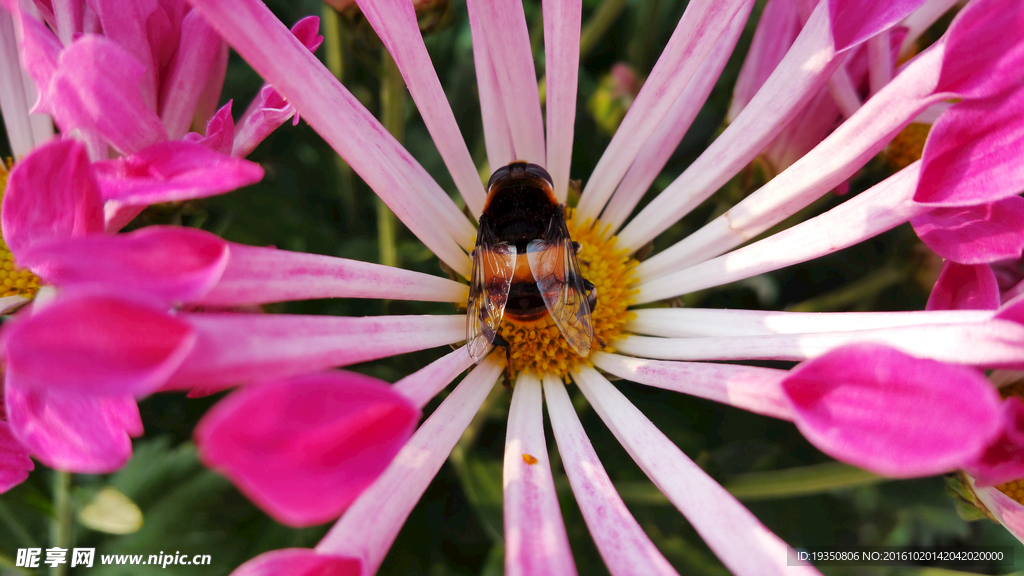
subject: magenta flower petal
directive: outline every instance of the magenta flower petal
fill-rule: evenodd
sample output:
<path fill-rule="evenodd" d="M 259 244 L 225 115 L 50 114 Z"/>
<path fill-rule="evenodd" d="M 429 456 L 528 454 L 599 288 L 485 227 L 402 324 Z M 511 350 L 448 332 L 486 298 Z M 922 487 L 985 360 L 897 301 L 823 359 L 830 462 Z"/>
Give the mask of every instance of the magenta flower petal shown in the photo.
<path fill-rule="evenodd" d="M 195 133 L 185 134 L 183 140 L 204 145 L 214 151 L 226 155 L 232 155 L 233 144 L 235 135 L 235 127 L 232 115 L 232 101 L 228 101 L 225 105 L 218 110 L 207 122 L 205 136 Z"/>
<path fill-rule="evenodd" d="M 81 296 L 56 301 L 38 312 L 5 326 L 4 340 L 8 377 L 31 389 L 84 394 L 146 394 L 160 387 L 190 351 L 197 337 L 187 324 L 150 307 L 106 296 Z"/>
<path fill-rule="evenodd" d="M 986 264 L 966 265 L 946 261 L 933 289 L 926 306 L 927 310 L 994 310 L 1000 307 L 1000 290 L 992 269 Z"/>
<path fill-rule="evenodd" d="M 961 10 L 950 26 L 945 46 L 946 54 L 937 88 L 938 92 L 955 92 L 966 98 L 982 98 L 993 95 L 1019 84 L 1018 72 L 1024 65 L 1024 40 L 1021 35 L 1006 32 L 1024 29 L 1024 4 L 1014 0 L 981 0 L 970 3 Z"/>
<path fill-rule="evenodd" d="M 193 351 L 170 380 L 169 386 L 189 388 L 199 385 L 235 384 L 248 381 L 287 377 L 312 371 L 372 360 L 453 343 L 465 339 L 465 317 L 460 315 L 440 316 L 393 316 L 358 318 L 321 316 L 204 313 L 181 315 L 198 333 L 198 341 Z"/>
<path fill-rule="evenodd" d="M 219 153 L 203 145 L 181 141 L 167 141 L 156 144 L 131 155 L 108 161 L 99 162 L 94 165 L 103 198 L 129 204 L 148 204 L 199 198 L 227 192 L 259 181 L 263 176 L 263 169 L 256 163 Z"/>
<path fill-rule="evenodd" d="M 828 3 L 835 49 L 838 52 L 863 42 L 895 24 L 913 12 L 923 4 L 925 0 L 886 0 L 865 3 L 861 0 L 829 0 Z"/>
<path fill-rule="evenodd" d="M 964 467 L 966 471 L 974 477 L 978 486 L 992 486 L 1024 477 L 1024 402 L 1018 397 L 1009 397 L 1004 401 L 1001 416 L 1001 431 L 995 441 L 984 450 L 977 459 Z"/>
<path fill-rule="evenodd" d="M 173 54 L 178 38 L 171 34 L 171 26 L 168 16 L 160 4 L 155 2 L 137 2 L 125 4 L 117 0 L 97 0 L 89 2 L 89 6 L 96 12 L 104 35 L 123 47 L 143 68 L 134 87 L 149 108 L 156 111 L 157 99 L 157 76 L 161 67 Z"/>
<path fill-rule="evenodd" d="M 977 455 L 998 433 L 1000 426 L 998 394 L 982 374 L 973 369 L 913 357 L 886 347 L 874 345 L 855 345 L 838 349 L 799 365 L 783 382 L 783 389 L 793 405 L 796 424 L 806 438 L 824 452 L 838 459 L 881 474 L 893 477 L 910 477 L 937 474 L 957 469 Z"/>
<path fill-rule="evenodd" d="M 991 203 L 951 208 L 937 208 L 910 220 L 917 234 L 931 249 L 944 258 L 963 264 L 978 264 L 1019 258 L 1024 247 L 1024 198 L 1013 196 Z"/>
<path fill-rule="evenodd" d="M 59 40 L 39 20 L 25 14 L 16 1 L 9 7 L 21 32 L 21 43 L 22 63 L 26 71 L 40 90 L 38 103 L 28 103 L 35 104 L 34 112 L 47 113 L 51 111 L 47 91 L 53 77 L 57 70 L 59 57 L 63 47 Z"/>
<path fill-rule="evenodd" d="M 301 19 L 291 27 L 291 31 L 296 38 L 312 53 L 316 51 L 322 43 L 325 38 L 319 32 L 320 17 L 314 16 L 308 16 Z"/>
<path fill-rule="evenodd" d="M 365 575 L 376 573 L 405 521 L 449 455 L 500 376 L 502 368 L 492 357 L 473 369 L 424 422 L 373 485 L 364 491 L 316 547 L 319 552 L 355 557 L 362 561 Z"/>
<path fill-rule="evenodd" d="M 503 507 L 505 554 L 505 575 L 510 576 L 575 576 L 577 572 L 570 548 L 556 492 L 544 436 L 542 388 L 537 376 L 520 371 L 515 385 L 509 411 L 503 467 Z"/>
<path fill-rule="evenodd" d="M 0 493 L 5 492 L 14 486 L 23 482 L 35 467 L 25 448 L 15 436 L 10 426 L 7 422 L 0 420 Z"/>
<path fill-rule="evenodd" d="M 271 133 L 283 124 L 286 120 L 294 115 L 294 109 L 277 91 L 273 86 L 266 85 L 261 88 L 241 119 L 236 129 L 231 154 L 237 157 L 246 157 Z"/>
<path fill-rule="evenodd" d="M 303 526 L 321 523 L 337 517 L 384 469 L 413 432 L 420 416 L 419 409 L 383 381 L 354 373 L 328 372 L 250 386 L 240 389 L 216 405 L 200 422 L 195 434 L 200 456 L 207 465 L 225 474 L 252 500 L 275 519 L 292 526 Z"/>
<path fill-rule="evenodd" d="M 166 129 L 154 110 L 144 99 L 139 87 L 146 74 L 146 66 L 121 45 L 105 36 L 86 35 L 61 52 L 59 65 L 50 85 L 50 105 L 55 120 L 64 132 L 80 129 L 96 131 L 123 154 L 132 154 L 148 146 L 167 139 Z"/>
<path fill-rule="evenodd" d="M 188 131 L 206 85 L 207 79 L 219 53 L 221 41 L 219 36 L 200 13 L 196 11 L 190 11 L 181 22 L 180 40 L 166 77 L 161 84 L 162 93 L 160 97 L 160 116 L 166 128 L 168 137 L 173 140 L 180 139 Z"/>
<path fill-rule="evenodd" d="M 200 298 L 199 302 L 210 305 L 236 306 L 242 304 L 264 303 L 330 297 L 370 298 L 449 302 L 464 302 L 468 296 L 468 286 L 445 278 L 397 268 L 334 257 L 281 250 L 230 244 L 230 257 L 225 271 L 211 291 Z"/>
<path fill-rule="evenodd" d="M 468 353 L 467 347 L 463 346 L 417 371 L 396 382 L 393 386 L 394 390 L 410 399 L 416 406 L 422 409 L 432 398 L 449 384 L 460 374 L 468 369 L 474 364 L 474 360 Z"/>
<path fill-rule="evenodd" d="M 207 292 L 218 280 L 228 263 L 228 243 L 215 235 L 196 229 L 167 226 L 151 226 L 128 234 L 116 235 L 97 234 L 50 243 L 27 250 L 22 262 L 41 277 L 54 284 L 65 285 L 110 287 L 116 290 L 140 292 L 166 302 L 191 302 Z"/>
<path fill-rule="evenodd" d="M 97 474 L 111 472 L 120 468 L 130 458 L 132 451 L 130 436 L 139 436 L 144 431 L 136 402 L 132 396 L 99 396 L 24 387 L 15 373 L 8 372 L 5 384 L 5 402 L 10 425 L 18 439 L 38 460 L 50 467 L 81 473 Z"/>
<path fill-rule="evenodd" d="M 262 554 L 243 564 L 234 570 L 229 576 L 363 576 L 360 561 L 354 558 L 322 554 L 310 549 L 281 549 Z"/>
<path fill-rule="evenodd" d="M 53 141 L 37 149 L 19 163 L 10 174 L 0 214 L 4 239 L 17 260 L 19 255 L 34 246 L 50 241 L 102 232 L 104 224 L 102 203 L 96 183 L 89 170 L 89 160 L 84 146 L 75 140 Z"/>
<path fill-rule="evenodd" d="M 921 180 L 915 197 L 915 201 L 944 206 L 961 206 L 988 203 L 1019 194 L 1024 187 L 1024 162 L 1021 158 L 1024 147 L 1024 87 L 1012 92 L 981 100 L 968 100 L 955 105 L 940 117 L 934 125 L 924 150 Z"/>

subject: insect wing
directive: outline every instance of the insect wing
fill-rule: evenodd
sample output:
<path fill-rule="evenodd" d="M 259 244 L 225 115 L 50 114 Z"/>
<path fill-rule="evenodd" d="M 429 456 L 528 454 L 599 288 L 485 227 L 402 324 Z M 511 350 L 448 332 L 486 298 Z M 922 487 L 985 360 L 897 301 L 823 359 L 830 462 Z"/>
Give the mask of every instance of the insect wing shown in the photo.
<path fill-rule="evenodd" d="M 516 249 L 514 245 L 501 243 L 487 246 L 478 246 L 473 252 L 473 262 L 467 311 L 467 343 L 469 354 L 478 363 L 485 357 L 496 334 L 505 310 L 512 281 L 516 258 Z"/>
<path fill-rule="evenodd" d="M 585 357 L 589 354 L 593 339 L 593 329 L 590 308 L 572 242 L 568 237 L 552 241 L 538 240 L 531 241 L 527 248 L 528 263 L 549 313 L 565 339 L 579 355 Z"/>

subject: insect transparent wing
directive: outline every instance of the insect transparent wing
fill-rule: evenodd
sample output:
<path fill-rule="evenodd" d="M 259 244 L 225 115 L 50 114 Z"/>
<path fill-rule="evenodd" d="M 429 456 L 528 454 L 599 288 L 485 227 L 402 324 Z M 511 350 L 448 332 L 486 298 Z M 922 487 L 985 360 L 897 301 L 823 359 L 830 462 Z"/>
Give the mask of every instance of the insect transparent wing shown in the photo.
<path fill-rule="evenodd" d="M 553 241 L 535 240 L 530 242 L 527 248 L 528 262 L 548 311 L 565 339 L 580 356 L 585 357 L 589 354 L 593 339 L 593 330 L 591 312 L 572 241 L 567 238 Z"/>
<path fill-rule="evenodd" d="M 477 247 L 472 253 L 473 263 L 470 281 L 470 291 L 467 309 L 467 344 L 470 355 L 476 362 L 480 362 L 488 352 L 496 334 L 504 313 L 511 285 L 516 258 L 516 249 L 514 245 L 501 243 L 493 245 Z"/>

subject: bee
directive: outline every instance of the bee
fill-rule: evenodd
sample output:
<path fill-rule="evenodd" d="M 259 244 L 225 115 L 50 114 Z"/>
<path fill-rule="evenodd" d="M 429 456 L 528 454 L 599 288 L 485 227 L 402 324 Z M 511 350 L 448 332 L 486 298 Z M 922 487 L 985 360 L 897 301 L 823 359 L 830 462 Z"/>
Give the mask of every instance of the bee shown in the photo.
<path fill-rule="evenodd" d="M 510 345 L 497 332 L 504 316 L 521 322 L 538 321 L 549 315 L 569 345 L 583 358 L 589 354 L 594 337 L 591 312 L 596 305 L 596 290 L 593 284 L 582 277 L 577 260 L 579 244 L 572 241 L 566 225 L 565 208 L 554 196 L 552 179 L 543 167 L 523 161 L 516 161 L 495 171 L 488 182 L 488 194 L 479 224 L 476 246 L 472 253 L 472 267 L 467 313 L 467 344 L 469 353 L 476 362 L 481 361 L 493 345 L 505 347 L 507 357 Z"/>

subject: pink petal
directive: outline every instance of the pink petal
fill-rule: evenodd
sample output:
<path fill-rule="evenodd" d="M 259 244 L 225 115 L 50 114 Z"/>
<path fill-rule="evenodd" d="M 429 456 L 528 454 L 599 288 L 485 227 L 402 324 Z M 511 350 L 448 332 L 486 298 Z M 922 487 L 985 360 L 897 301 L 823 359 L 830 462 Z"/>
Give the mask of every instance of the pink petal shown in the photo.
<path fill-rule="evenodd" d="M 376 481 L 359 496 L 315 549 L 319 552 L 357 558 L 361 561 L 365 574 L 375 574 L 411 511 L 443 464 L 488 395 L 502 371 L 501 364 L 489 358 L 471 371 L 420 427 Z"/>
<path fill-rule="evenodd" d="M 910 201 L 917 183 L 919 163 L 915 163 L 873 187 L 823 214 L 759 241 L 721 256 L 659 276 L 649 270 L 651 259 L 636 268 L 640 281 L 636 303 L 652 302 L 745 278 L 826 255 L 855 244 L 888 230 L 923 212 L 925 208 Z M 737 244 L 750 238 L 745 232 L 730 228 L 735 222 L 726 215 L 718 228 L 704 228 L 717 233 L 723 226 L 720 237 L 732 236 L 728 243 Z M 698 236 L 699 231 L 676 246 L 680 246 Z M 776 222 L 785 217 L 781 214 L 770 219 Z M 664 260 L 658 260 L 656 266 L 664 266 Z"/>
<path fill-rule="evenodd" d="M 912 219 L 915 231 L 922 240 L 940 256 L 964 264 L 978 264 L 1019 258 L 1024 247 L 1024 198 L 1013 196 L 991 203 L 957 208 L 936 208 Z"/>
<path fill-rule="evenodd" d="M 991 268 L 986 264 L 966 265 L 946 261 L 933 289 L 926 306 L 927 310 L 994 310 L 1000 307 L 1000 291 L 994 274 Z"/>
<path fill-rule="evenodd" d="M 917 41 L 925 31 L 929 28 L 941 17 L 954 6 L 958 3 L 958 0 L 926 0 L 921 7 L 902 21 L 901 25 L 907 29 L 907 34 L 902 42 L 899 55 L 904 58 L 909 57 Z"/>
<path fill-rule="evenodd" d="M 1024 367 L 1024 326 L 1007 319 L 990 319 L 979 322 L 948 324 L 942 322 L 878 329 L 778 335 L 693 338 L 652 338 L 632 335 L 615 343 L 616 350 L 621 353 L 650 358 L 670 360 L 749 360 L 753 359 L 798 361 L 816 357 L 843 346 L 866 343 L 891 347 L 914 356 L 947 362 L 985 367 Z"/>
<path fill-rule="evenodd" d="M 262 509 L 279 521 L 291 526 L 308 526 L 337 518 L 361 492 L 381 473 L 412 433 L 420 417 L 420 411 L 383 381 L 354 373 L 328 372 L 249 386 L 236 391 L 216 405 L 197 426 L 195 437 L 201 459 L 209 466 L 225 474 Z"/>
<path fill-rule="evenodd" d="M 4 196 L 0 218 L 4 239 L 17 260 L 18 256 L 34 246 L 47 242 L 103 232 L 103 207 L 96 184 L 89 170 L 89 160 L 84 147 L 75 140 L 51 142 L 37 149 L 19 163 L 10 174 Z"/>
<path fill-rule="evenodd" d="M 523 160 L 544 166 L 546 161 L 544 130 L 530 39 L 522 3 L 515 0 L 469 0 L 473 10 L 478 12 L 483 39 L 488 45 L 487 50 L 507 118 L 516 159 Z"/>
<path fill-rule="evenodd" d="M 841 348 L 802 364 L 793 370 L 783 383 L 783 389 L 793 404 L 796 424 L 806 438 L 824 452 L 838 459 L 881 474 L 894 477 L 911 477 L 937 474 L 957 469 L 980 452 L 999 433 L 999 396 L 982 374 L 973 369 L 913 357 L 886 347 L 866 344 Z"/>
<path fill-rule="evenodd" d="M 408 398 L 413 404 L 421 409 L 460 374 L 473 365 L 474 361 L 465 347 L 461 347 L 438 360 L 400 380 L 394 384 L 393 389 L 398 393 Z"/>
<path fill-rule="evenodd" d="M 767 416 L 789 420 L 793 419 L 792 408 L 782 392 L 781 384 L 787 373 L 782 370 L 745 366 L 720 364 L 671 362 L 632 358 L 601 352 L 593 352 L 589 358 L 596 366 L 607 372 L 634 382 L 704 398 Z"/>
<path fill-rule="evenodd" d="M 857 0 L 829 0 L 829 11 L 835 46 L 837 52 L 864 42 L 882 31 L 891 27 L 923 5 L 924 0 L 895 0 L 867 3 Z"/>
<path fill-rule="evenodd" d="M 48 95 L 51 82 L 57 70 L 59 57 L 63 47 L 60 42 L 46 26 L 20 8 L 13 11 L 13 15 L 21 34 L 21 58 L 25 70 L 39 88 L 40 92 L 38 103 L 29 102 L 29 106 L 35 104 L 35 112 L 47 113 L 51 111 L 50 100 Z"/>
<path fill-rule="evenodd" d="M 544 0 L 543 5 L 543 19 L 545 48 L 547 169 L 554 181 L 555 196 L 562 202 L 566 200 L 569 180 L 576 105 L 578 72 L 580 63 L 580 43 L 582 2 L 578 0 Z"/>
<path fill-rule="evenodd" d="M 994 487 L 975 487 L 971 481 L 972 488 L 987 510 L 993 514 L 999 522 L 1017 539 L 1024 542 L 1024 506 L 1010 498 Z"/>
<path fill-rule="evenodd" d="M 473 214 L 480 214 L 483 209 L 485 194 L 480 178 L 434 68 L 420 32 L 413 3 L 408 0 L 361 0 L 359 6 L 362 14 L 378 34 L 400 70 L 426 126 L 460 193 Z"/>
<path fill-rule="evenodd" d="M 8 422 L 0 421 L 0 493 L 5 492 L 14 486 L 23 482 L 35 467 L 25 448 L 15 436 Z"/>
<path fill-rule="evenodd" d="M 319 27 L 320 21 L 319 17 L 313 16 L 308 16 L 299 20 L 291 27 L 291 31 L 296 38 L 312 53 L 316 51 L 322 43 L 324 39 L 323 35 L 319 35 Z"/>
<path fill-rule="evenodd" d="M 211 291 L 198 300 L 203 304 L 228 306 L 319 298 L 340 297 L 452 302 L 464 302 L 469 291 L 466 285 L 444 278 L 386 266 L 327 256 L 231 244 L 227 268 Z"/>
<path fill-rule="evenodd" d="M 994 440 L 975 460 L 963 467 L 975 478 L 978 486 L 992 486 L 1024 477 L 1024 402 L 1018 397 L 1011 396 L 1004 401 L 1001 412 L 1001 431 Z"/>
<path fill-rule="evenodd" d="M 199 144 L 181 141 L 165 141 L 146 148 L 133 155 L 96 163 L 95 168 L 104 200 L 115 200 L 129 204 L 149 204 L 198 198 L 224 193 L 260 181 L 263 177 L 263 169 L 255 163 L 219 153 Z"/>
<path fill-rule="evenodd" d="M 738 12 L 749 12 L 753 3 L 748 0 L 721 0 L 716 2 L 692 3 L 688 5 L 665 49 L 587 182 L 577 208 L 576 218 L 583 221 L 589 218 L 596 219 L 626 172 L 701 64 Z"/>
<path fill-rule="evenodd" d="M 589 531 L 609 571 L 614 575 L 638 574 L 651 575 L 672 575 L 677 573 L 654 545 L 624 504 L 592 447 L 561 380 L 545 376 L 544 389 L 550 420 L 562 462 Z"/>
<path fill-rule="evenodd" d="M 748 14 L 744 9 L 734 16 L 732 21 L 700 66 L 629 168 L 601 215 L 601 224 L 612 224 L 613 230 L 617 230 L 637 205 L 673 154 L 710 94 L 727 62 L 744 27 Z"/>
<path fill-rule="evenodd" d="M 467 8 L 473 43 L 473 55 L 478 88 L 478 94 L 481 107 L 485 145 L 487 152 L 489 165 L 493 170 L 506 165 L 517 159 L 514 151 L 509 123 L 497 78 L 497 64 L 493 60 L 489 50 L 483 23 L 475 8 L 476 4 L 468 1 Z"/>
<path fill-rule="evenodd" d="M 229 48 L 223 40 L 219 40 L 216 54 L 208 75 L 205 86 L 199 100 L 192 126 L 201 126 L 212 118 L 219 105 L 225 79 L 229 52 Z M 230 153 L 223 150 L 218 148 L 223 153 Z"/>
<path fill-rule="evenodd" d="M 232 572 L 230 576 L 278 576 L 287 574 L 289 576 L 362 576 L 361 564 L 357 559 L 331 555 L 320 554 L 312 550 L 292 548 L 276 550 L 264 553 L 238 567 Z"/>
<path fill-rule="evenodd" d="M 160 116 L 166 127 L 169 138 L 173 140 L 180 139 L 188 131 L 206 85 L 208 76 L 220 50 L 220 37 L 198 11 L 190 11 L 181 22 L 181 36 L 179 45 L 166 77 L 162 82 L 160 100 Z"/>
<path fill-rule="evenodd" d="M 228 244 L 215 235 L 196 229 L 167 226 L 153 226 L 122 235 L 92 235 L 54 242 L 30 249 L 24 259 L 24 263 L 49 282 L 60 285 L 107 287 L 123 291 L 137 291 L 167 302 L 191 302 L 206 292 L 218 281 L 228 262 Z"/>
<path fill-rule="evenodd" d="M 505 565 L 505 574 L 511 576 L 530 575 L 559 575 L 574 576 L 576 571 L 556 493 L 544 436 L 541 383 L 536 377 L 521 371 L 514 387 L 509 413 L 503 468 L 503 490 Z"/>
<path fill-rule="evenodd" d="M 277 19 L 263 3 L 257 0 L 195 0 L 192 5 L 202 12 L 227 41 L 271 84 L 279 91 L 375 191 L 403 223 L 449 266 L 465 277 L 470 273 L 470 260 L 461 247 L 471 248 L 475 240 L 475 229 L 447 195 L 422 167 L 296 38 Z"/>
<path fill-rule="evenodd" d="M 242 118 L 235 133 L 232 154 L 237 157 L 247 157 L 266 137 L 294 115 L 294 108 L 277 91 L 274 87 L 267 85 L 262 87 Z"/>
<path fill-rule="evenodd" d="M 445 345 L 465 339 L 465 317 L 460 315 L 438 316 L 394 316 L 358 318 L 319 316 L 203 313 L 179 315 L 196 331 L 198 338 L 195 348 L 169 382 L 169 386 L 190 388 L 199 385 L 232 385 L 254 380 L 281 378 Z"/>
<path fill-rule="evenodd" d="M 4 10 L 0 10 L 0 75 L 5 81 L 0 83 L 0 110 L 2 110 L 6 134 L 11 146 L 10 150 L 13 158 L 19 159 L 27 154 L 34 148 L 52 138 L 53 131 L 52 122 L 48 117 L 40 114 L 30 115 L 29 110 L 37 98 L 35 84 L 22 67 L 17 39 L 15 22 L 11 14 Z"/>
<path fill-rule="evenodd" d="M 156 0 L 145 0 L 125 4 L 117 0 L 91 0 L 88 5 L 95 10 L 99 18 L 105 36 L 118 44 L 142 66 L 141 71 L 135 85 L 135 90 L 141 94 L 143 101 L 150 110 L 157 110 L 157 76 L 160 69 L 158 54 L 154 54 L 154 50 L 159 53 L 163 51 L 159 42 L 155 47 L 151 42 L 150 35 L 155 33 L 162 15 L 166 32 L 169 27 L 166 14 Z M 168 46 L 172 52 L 175 46 Z M 125 152 L 130 153 L 135 150 Z"/>
<path fill-rule="evenodd" d="M 196 341 L 196 335 L 187 324 L 152 308 L 128 301 L 106 296 L 80 296 L 59 300 L 32 314 L 4 327 L 5 356 L 8 376 L 27 388 L 42 391 L 87 394 L 146 394 L 161 386 L 187 355 Z"/>
<path fill-rule="evenodd" d="M 780 63 L 796 38 L 800 30 L 800 21 L 798 17 L 796 2 L 792 0 L 769 0 L 764 6 L 748 51 L 733 90 L 733 96 L 727 116 L 729 122 L 735 119 Z"/>
<path fill-rule="evenodd" d="M 1024 41 L 1019 34 L 1006 33 L 1007 31 L 1024 29 L 1024 5 L 1014 0 L 980 0 L 969 4 L 957 14 L 947 33 L 945 57 L 937 90 L 957 93 L 965 98 L 985 98 L 1019 85 L 1017 73 L 1024 65 Z"/>
<path fill-rule="evenodd" d="M 639 249 L 716 191 L 745 166 L 793 120 L 811 98 L 816 95 L 844 58 L 833 52 L 826 5 L 820 2 L 786 56 L 744 110 L 672 184 L 641 211 L 619 234 L 619 246 L 632 250 Z"/>
<path fill-rule="evenodd" d="M 50 106 L 55 120 L 64 133 L 79 129 L 96 131 L 123 154 L 132 154 L 148 146 L 167 139 L 167 132 L 154 110 L 146 101 L 139 87 L 145 84 L 146 66 L 137 59 L 138 54 L 129 52 L 122 46 L 108 38 L 91 34 L 84 36 L 62 52 L 57 70 L 50 85 Z"/>
<path fill-rule="evenodd" d="M 636 316 L 626 324 L 626 330 L 633 333 L 667 337 L 720 336 L 740 336 L 837 332 L 864 330 L 933 324 L 963 324 L 983 322 L 993 317 L 991 312 L 963 310 L 949 311 L 929 311 L 808 313 L 728 309 L 672 308 L 650 308 L 630 311 Z"/>
<path fill-rule="evenodd" d="M 1024 147 L 1024 87 L 1011 92 L 982 100 L 970 100 L 959 103 L 943 114 L 933 126 L 924 150 L 921 181 L 914 200 L 940 206 L 966 206 L 992 202 L 1019 194 L 1024 187 L 1024 163 L 1020 160 Z"/>
<path fill-rule="evenodd" d="M 812 566 L 786 566 L 786 544 L 761 524 L 749 511 L 691 460 L 660 431 L 608 381 L 592 368 L 583 367 L 572 377 L 594 409 L 634 460 L 654 483 L 683 514 L 709 547 L 732 573 L 739 575 L 769 575 L 818 574 Z"/>
<path fill-rule="evenodd" d="M 64 392 L 50 389 L 36 389 L 24 386 L 16 374 L 8 372 L 5 384 L 5 401 L 10 426 L 24 447 L 41 462 L 50 467 L 80 473 L 96 474 L 113 472 L 123 466 L 131 456 L 132 450 L 130 436 L 140 436 L 143 431 L 141 419 L 135 400 L 130 396 L 98 396 Z"/>
<path fill-rule="evenodd" d="M 231 155 L 235 133 L 235 128 L 231 110 L 233 101 L 229 101 L 211 117 L 206 126 L 205 136 L 194 133 L 185 134 L 184 141 L 201 144 L 220 154 Z"/>

